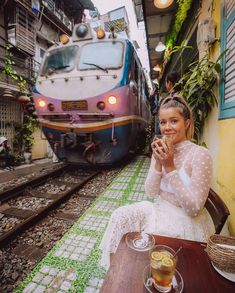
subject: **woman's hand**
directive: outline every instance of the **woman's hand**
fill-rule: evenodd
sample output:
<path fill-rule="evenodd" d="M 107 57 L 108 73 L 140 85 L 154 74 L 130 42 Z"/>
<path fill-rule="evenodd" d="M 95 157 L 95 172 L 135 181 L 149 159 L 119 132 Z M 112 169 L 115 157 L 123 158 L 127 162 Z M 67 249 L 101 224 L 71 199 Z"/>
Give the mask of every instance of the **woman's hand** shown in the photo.
<path fill-rule="evenodd" d="M 151 146 L 153 151 L 153 155 L 156 161 L 156 164 L 163 166 L 166 172 L 167 173 L 168 173 L 176 169 L 174 163 L 174 144 L 173 146 L 171 139 L 167 140 L 163 138 L 164 139 L 158 139 L 158 138 L 152 142 Z"/>
<path fill-rule="evenodd" d="M 160 172 L 162 171 L 162 165 L 159 159 L 158 158 L 157 154 L 156 153 L 156 145 L 155 147 L 156 140 L 154 139 L 155 140 L 151 143 L 152 153 L 153 151 L 152 155 L 155 161 L 155 169 Z"/>

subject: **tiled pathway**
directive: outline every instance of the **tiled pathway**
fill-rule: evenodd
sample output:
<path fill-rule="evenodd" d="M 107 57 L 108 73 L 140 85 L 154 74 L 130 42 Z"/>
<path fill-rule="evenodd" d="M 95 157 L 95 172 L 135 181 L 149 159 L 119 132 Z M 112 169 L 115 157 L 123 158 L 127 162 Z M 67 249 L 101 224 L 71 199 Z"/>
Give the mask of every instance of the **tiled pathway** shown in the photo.
<path fill-rule="evenodd" d="M 146 157 L 140 156 L 123 169 L 115 179 L 84 214 L 79 219 L 60 241 L 36 267 L 32 272 L 21 284 L 15 292 L 33 293 L 52 293 L 56 292 L 60 293 L 71 292 L 98 293 L 102 285 L 106 272 L 99 264 L 101 253 L 99 246 L 111 213 L 118 207 L 124 205 L 147 199 L 144 192 L 144 182 L 149 168 L 150 160 Z"/>

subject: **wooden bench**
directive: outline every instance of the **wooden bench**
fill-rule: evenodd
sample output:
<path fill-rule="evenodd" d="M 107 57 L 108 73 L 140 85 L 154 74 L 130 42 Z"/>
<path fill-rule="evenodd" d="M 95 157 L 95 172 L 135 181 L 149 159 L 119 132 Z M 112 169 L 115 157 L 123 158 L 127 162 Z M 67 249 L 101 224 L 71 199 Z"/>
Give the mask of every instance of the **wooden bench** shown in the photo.
<path fill-rule="evenodd" d="M 220 197 L 211 189 L 210 189 L 209 193 L 205 206 L 209 213 L 212 219 L 215 226 L 216 235 L 217 233 L 218 235 L 221 231 L 230 213 L 226 205 Z"/>

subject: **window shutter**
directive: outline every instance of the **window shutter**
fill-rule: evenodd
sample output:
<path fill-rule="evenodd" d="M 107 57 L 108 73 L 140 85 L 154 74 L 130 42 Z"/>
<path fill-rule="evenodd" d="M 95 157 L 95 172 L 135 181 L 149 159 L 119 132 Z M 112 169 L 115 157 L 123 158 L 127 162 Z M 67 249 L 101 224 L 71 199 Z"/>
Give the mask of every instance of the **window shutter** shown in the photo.
<path fill-rule="evenodd" d="M 225 103 L 233 101 L 235 101 L 235 50 L 235 18 L 234 18 L 230 25 L 227 27 L 226 32 L 226 47 L 228 50 L 225 57 L 225 74 L 224 97 Z"/>
<path fill-rule="evenodd" d="M 235 7 L 235 0 L 226 0 L 225 3 L 226 1 L 225 6 L 226 4 L 226 9 L 225 18 L 226 16 L 227 20 L 233 11 Z"/>
<path fill-rule="evenodd" d="M 221 11 L 221 53 L 226 49 L 226 53 L 222 60 L 223 77 L 223 81 L 220 86 L 220 119 L 224 119 L 231 118 L 235 117 L 235 0 L 223 0 L 223 8 Z"/>

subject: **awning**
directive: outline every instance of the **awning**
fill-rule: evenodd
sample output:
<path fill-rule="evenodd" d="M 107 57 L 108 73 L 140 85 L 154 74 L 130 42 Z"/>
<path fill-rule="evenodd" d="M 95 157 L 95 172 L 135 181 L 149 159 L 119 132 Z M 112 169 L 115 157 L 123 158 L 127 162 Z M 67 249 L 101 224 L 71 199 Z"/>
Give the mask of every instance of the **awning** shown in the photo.
<path fill-rule="evenodd" d="M 93 1 L 87 0 L 78 0 L 82 5 L 84 9 L 93 10 L 94 12 L 95 8 L 93 3 L 91 2 Z"/>
<path fill-rule="evenodd" d="M 69 8 L 69 9 L 74 11 L 83 9 L 94 10 L 95 10 L 94 4 L 93 4 L 91 0 L 64 0 L 65 7 Z"/>

